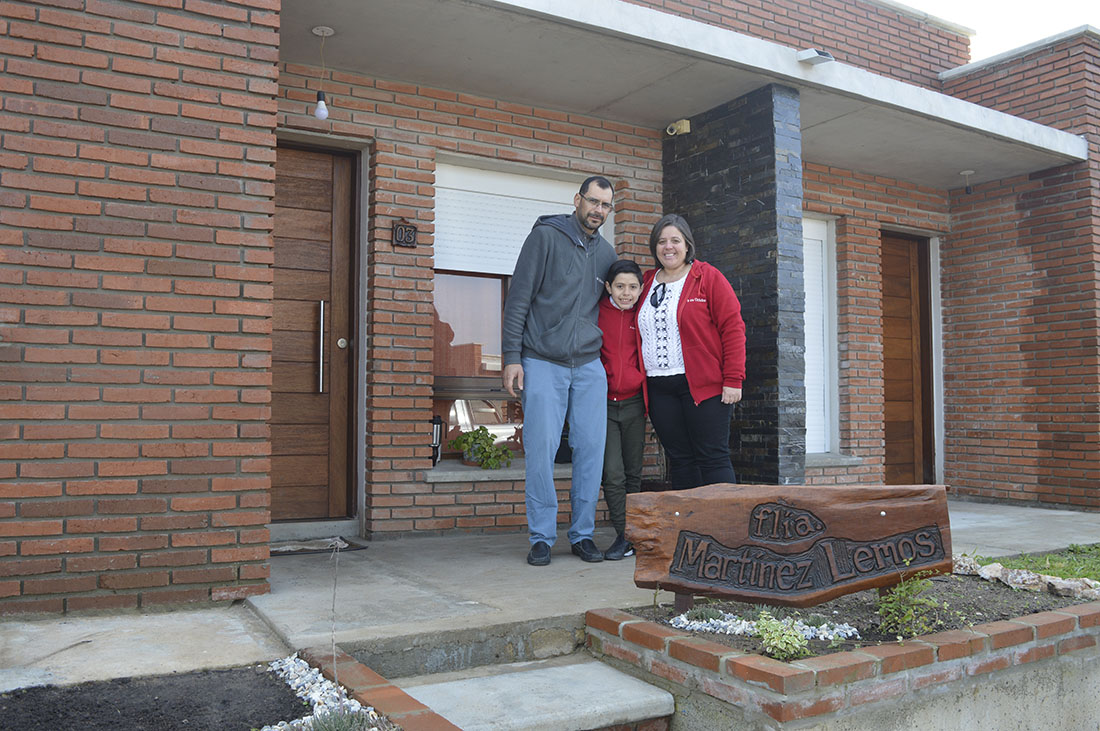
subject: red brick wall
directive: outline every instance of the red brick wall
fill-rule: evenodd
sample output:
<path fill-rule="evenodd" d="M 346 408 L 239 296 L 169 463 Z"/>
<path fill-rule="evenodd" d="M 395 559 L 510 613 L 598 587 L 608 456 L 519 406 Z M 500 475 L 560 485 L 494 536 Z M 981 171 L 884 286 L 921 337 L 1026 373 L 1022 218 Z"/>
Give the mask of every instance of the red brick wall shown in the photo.
<path fill-rule="evenodd" d="M 837 311 L 840 445 L 840 453 L 863 458 L 859 466 L 806 468 L 806 484 L 824 484 L 862 482 L 881 484 L 884 480 L 884 392 L 882 318 L 881 230 L 906 231 L 916 229 L 931 236 L 948 230 L 948 205 L 946 193 L 909 183 L 810 163 L 803 164 L 804 208 L 807 213 L 836 216 Z"/>
<path fill-rule="evenodd" d="M 1100 275 L 1097 256 L 1100 246 L 1100 38 L 1088 32 L 945 81 L 945 92 L 1087 137 L 1090 147 L 1089 162 L 977 187 L 971 196 L 956 190 L 951 204 L 955 231 L 943 253 L 946 383 L 947 480 L 960 494 L 1100 508 L 1100 341 Z"/>
<path fill-rule="evenodd" d="M 978 104 L 1073 133 L 1095 135 L 1100 134 L 1100 37 L 1093 33 L 1082 33 L 1042 48 L 944 80 L 942 87 L 943 92 Z"/>
<path fill-rule="evenodd" d="M 1083 163 L 975 188 L 970 196 L 957 191 L 951 200 L 955 231 L 942 252 L 945 382 L 945 480 L 958 494 L 1100 508 L 1100 374 L 1097 257 L 1100 222 L 1095 194 L 1097 186 L 1096 166 Z"/>
<path fill-rule="evenodd" d="M 141 607 L 170 603 L 238 598 L 267 591 L 269 335 L 278 0 L 212 3 L 86 1 L 42 3 L 0 1 L 0 10 L 0 436 L 0 613 Z"/>
<path fill-rule="evenodd" d="M 648 231 L 659 215 L 661 175 L 661 131 L 461 93 L 328 70 L 324 84 L 331 116 L 322 123 L 311 116 L 321 69 L 287 64 L 280 75 L 279 126 L 289 129 L 313 130 L 372 141 L 369 168 L 367 279 L 367 441 L 367 531 L 376 537 L 415 531 L 504 528 L 513 530 L 525 524 L 523 499 L 512 482 L 450 484 L 425 482 L 424 471 L 431 467 L 430 430 L 432 391 L 432 264 L 435 159 L 442 152 L 574 172 L 578 183 L 589 174 L 604 174 L 616 184 L 616 246 L 620 253 L 648 259 Z M 394 248 L 390 241 L 391 223 L 401 216 L 418 225 L 420 238 L 417 249 Z"/>
<path fill-rule="evenodd" d="M 942 26 L 890 7 L 862 0 L 627 0 L 627 1 L 799 49 L 812 47 L 827 51 L 839 61 L 888 77 L 939 90 L 938 72 L 969 63 L 969 38 Z"/>

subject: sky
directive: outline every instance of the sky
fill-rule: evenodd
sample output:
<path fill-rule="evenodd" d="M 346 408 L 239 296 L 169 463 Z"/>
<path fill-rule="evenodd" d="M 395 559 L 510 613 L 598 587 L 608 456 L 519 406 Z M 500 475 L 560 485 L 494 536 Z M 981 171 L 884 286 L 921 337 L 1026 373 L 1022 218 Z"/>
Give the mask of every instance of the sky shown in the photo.
<path fill-rule="evenodd" d="M 902 4 L 977 31 L 971 39 L 971 61 L 977 61 L 1086 24 L 1100 28 L 1100 0 L 896 0 Z"/>

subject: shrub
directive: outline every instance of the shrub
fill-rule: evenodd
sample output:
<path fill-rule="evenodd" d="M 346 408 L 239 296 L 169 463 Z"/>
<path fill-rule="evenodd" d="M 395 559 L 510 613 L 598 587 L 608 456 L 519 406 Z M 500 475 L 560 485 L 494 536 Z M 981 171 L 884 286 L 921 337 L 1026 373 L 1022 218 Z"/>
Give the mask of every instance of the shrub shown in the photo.
<path fill-rule="evenodd" d="M 778 620 L 767 611 L 761 611 L 756 622 L 756 634 L 760 638 L 765 654 L 780 661 L 789 661 L 809 656 L 808 641 L 804 635 L 796 628 L 791 620 Z"/>
<path fill-rule="evenodd" d="M 900 638 L 912 637 L 933 632 L 943 623 L 938 614 L 949 607 L 946 603 L 941 603 L 930 597 L 921 595 L 932 587 L 928 578 L 933 572 L 921 572 L 880 593 L 878 601 L 877 613 L 880 617 L 880 631 L 895 634 Z"/>

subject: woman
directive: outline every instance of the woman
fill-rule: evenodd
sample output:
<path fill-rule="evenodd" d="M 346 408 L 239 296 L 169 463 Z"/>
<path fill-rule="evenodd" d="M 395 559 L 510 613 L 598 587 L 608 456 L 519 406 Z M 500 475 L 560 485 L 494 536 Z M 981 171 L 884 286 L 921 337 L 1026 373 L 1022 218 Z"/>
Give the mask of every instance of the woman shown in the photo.
<path fill-rule="evenodd" d="M 650 234 L 650 248 L 658 268 L 646 273 L 638 316 L 639 345 L 646 377 L 645 388 L 650 419 L 669 460 L 669 478 L 674 489 L 686 489 L 708 484 L 736 482 L 730 459 L 729 434 L 732 405 L 741 399 L 745 367 L 745 328 L 738 299 L 728 281 L 715 267 L 695 259 L 695 246 L 689 225 L 680 215 L 668 214 L 657 223 Z"/>

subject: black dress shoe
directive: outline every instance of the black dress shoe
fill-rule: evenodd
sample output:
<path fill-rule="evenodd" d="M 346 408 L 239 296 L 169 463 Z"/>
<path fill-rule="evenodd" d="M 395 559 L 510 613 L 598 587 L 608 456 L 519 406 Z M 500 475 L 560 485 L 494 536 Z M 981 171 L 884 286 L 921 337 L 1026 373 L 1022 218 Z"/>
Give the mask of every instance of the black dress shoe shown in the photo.
<path fill-rule="evenodd" d="M 544 566 L 550 564 L 551 560 L 551 552 L 550 547 L 546 542 L 539 541 L 533 544 L 527 556 L 527 563 L 533 566 Z"/>
<path fill-rule="evenodd" d="M 624 534 L 619 534 L 614 542 L 604 553 L 605 560 L 620 560 L 625 557 L 634 555 L 634 550 L 632 544 L 626 540 Z"/>
<path fill-rule="evenodd" d="M 572 553 L 586 562 L 601 562 L 605 559 L 603 553 L 599 551 L 591 539 L 584 539 L 572 544 Z"/>

